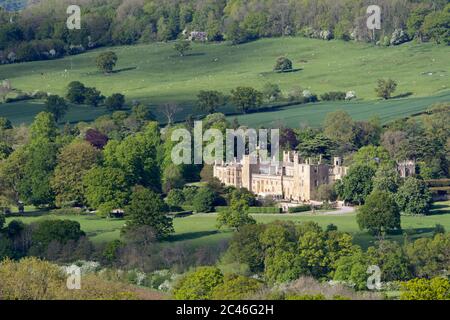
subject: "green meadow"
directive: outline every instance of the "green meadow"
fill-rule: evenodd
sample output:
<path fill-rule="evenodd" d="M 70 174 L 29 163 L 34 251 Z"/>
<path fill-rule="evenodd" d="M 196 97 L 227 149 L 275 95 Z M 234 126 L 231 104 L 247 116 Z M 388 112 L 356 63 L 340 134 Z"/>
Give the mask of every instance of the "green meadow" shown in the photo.
<path fill-rule="evenodd" d="M 168 243 L 181 243 L 191 246 L 217 245 L 221 241 L 229 239 L 233 235 L 233 230 L 218 230 L 216 226 L 216 214 L 196 214 L 188 217 L 174 219 L 175 233 L 168 238 Z M 317 213 L 306 213 L 302 214 L 259 214 L 253 215 L 258 223 L 269 223 L 277 220 L 298 222 L 315 221 L 324 228 L 330 224 L 336 225 L 339 230 L 351 233 L 354 237 L 354 242 L 365 248 L 373 244 L 377 239 L 366 233 L 360 231 L 357 225 L 355 213 L 342 215 Z M 126 220 L 101 218 L 93 215 L 62 216 L 50 215 L 40 212 L 29 212 L 22 216 L 7 218 L 7 222 L 17 218 L 25 223 L 30 223 L 45 219 L 68 219 L 78 221 L 83 231 L 96 243 L 108 242 L 120 238 L 120 231 Z M 430 216 L 402 216 L 402 231 L 407 234 L 410 239 L 415 239 L 421 237 L 432 237 L 436 223 L 444 226 L 446 230 L 450 230 L 450 201 L 436 203 Z M 404 240 L 404 235 L 389 235 L 387 238 L 399 241 Z"/>
<path fill-rule="evenodd" d="M 297 86 L 319 94 L 330 91 L 355 91 L 360 101 L 348 103 L 324 103 L 308 105 L 292 106 L 275 113 L 257 113 L 240 117 L 244 124 L 266 124 L 284 118 L 289 126 L 303 123 L 318 124 L 323 118 L 325 113 L 337 109 L 347 109 L 356 119 L 365 118 L 378 113 L 384 121 L 420 112 L 436 101 L 449 101 L 450 67 L 448 60 L 450 50 L 448 46 L 409 43 L 398 47 L 375 47 L 369 44 L 338 41 L 325 41 L 295 37 L 287 37 L 279 39 L 265 39 L 237 46 L 226 44 L 193 44 L 193 50 L 182 58 L 173 50 L 173 43 L 159 43 L 101 49 L 57 60 L 14 64 L 0 66 L 0 79 L 10 79 L 13 87 L 29 92 L 40 90 L 63 96 L 69 82 L 77 80 L 88 86 L 96 86 L 105 96 L 117 92 L 125 94 L 128 100 L 138 100 L 150 105 L 162 121 L 159 105 L 168 102 L 176 102 L 183 106 L 183 111 L 178 114 L 178 120 L 183 120 L 187 114 L 195 114 L 195 97 L 200 90 L 218 90 L 225 93 L 238 86 L 252 86 L 259 90 L 268 82 L 278 84 L 285 94 Z M 25 101 L 11 104 L 0 105 L 0 116 L 7 116 L 15 123 L 29 123 L 35 114 L 43 108 L 42 102 Z M 398 82 L 397 95 L 411 97 L 406 99 L 396 99 L 386 102 L 376 101 L 374 89 L 378 78 L 392 78 Z M 118 54 L 119 60 L 114 73 L 106 76 L 96 69 L 95 57 L 104 50 L 113 50 Z M 73 106 L 64 120 L 69 122 L 90 121 L 106 111 L 102 109 Z M 292 60 L 297 71 L 283 74 L 271 72 L 278 56 L 286 56 Z"/>

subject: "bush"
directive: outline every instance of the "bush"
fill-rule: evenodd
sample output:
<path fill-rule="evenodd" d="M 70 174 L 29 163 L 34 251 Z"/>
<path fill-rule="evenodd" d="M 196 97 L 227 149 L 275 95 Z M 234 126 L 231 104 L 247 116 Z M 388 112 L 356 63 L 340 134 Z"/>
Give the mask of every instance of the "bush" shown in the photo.
<path fill-rule="evenodd" d="M 321 95 L 321 100 L 326 101 L 334 101 L 345 100 L 346 96 L 346 93 L 344 92 L 328 92 Z"/>
<path fill-rule="evenodd" d="M 196 270 L 189 273 L 184 276 L 175 287 L 173 294 L 174 298 L 178 300 L 208 300 L 212 298 L 212 295 L 215 288 L 223 283 L 223 276 L 221 272 L 218 268 L 214 267 L 201 267 Z"/>
<path fill-rule="evenodd" d="M 208 188 L 201 188 L 197 193 L 194 198 L 193 204 L 194 210 L 198 213 L 207 213 L 213 211 L 213 206 L 216 196 L 212 190 Z"/>
<path fill-rule="evenodd" d="M 311 206 L 309 205 L 305 205 L 301 206 L 293 207 L 288 208 L 288 213 L 297 213 L 311 211 Z"/>
<path fill-rule="evenodd" d="M 285 57 L 279 57 L 276 62 L 275 66 L 274 67 L 274 71 L 281 72 L 291 71 L 293 68 L 293 66 L 292 61 Z"/>

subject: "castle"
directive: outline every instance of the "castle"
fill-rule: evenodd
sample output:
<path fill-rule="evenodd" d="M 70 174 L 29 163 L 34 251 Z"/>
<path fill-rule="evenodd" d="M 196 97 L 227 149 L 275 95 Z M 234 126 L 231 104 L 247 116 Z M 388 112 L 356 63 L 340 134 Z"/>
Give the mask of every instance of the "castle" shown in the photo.
<path fill-rule="evenodd" d="M 249 155 L 245 155 L 242 160 L 227 164 L 222 161 L 214 163 L 213 175 L 221 181 L 224 185 L 248 189 L 260 197 L 270 197 L 276 200 L 294 202 L 308 202 L 313 200 L 317 200 L 317 193 L 319 186 L 332 183 L 343 178 L 348 172 L 348 167 L 343 166 L 341 157 L 334 157 L 332 165 L 323 163 L 321 158 L 315 164 L 310 158 L 304 159 L 296 152 L 286 150 L 283 154 L 283 161 L 280 161 L 278 165 L 270 164 L 262 164 L 259 158 L 252 162 Z M 416 163 L 411 160 L 397 163 L 397 169 L 401 178 L 406 178 L 410 176 L 414 176 L 416 172 Z"/>
<path fill-rule="evenodd" d="M 307 202 L 313 200 L 317 200 L 317 191 L 320 185 L 329 184 L 344 177 L 348 173 L 348 168 L 342 165 L 342 161 L 340 157 L 335 157 L 332 165 L 323 163 L 321 158 L 319 161 L 313 162 L 310 158 L 304 159 L 296 152 L 287 151 L 283 153 L 283 160 L 278 165 L 270 164 L 262 164 L 259 158 L 252 164 L 248 155 L 244 156 L 242 160 L 227 164 L 223 162 L 216 162 L 214 166 L 214 176 L 227 186 L 243 187 L 251 191 L 260 197 L 271 197 L 278 200 L 297 202 Z"/>

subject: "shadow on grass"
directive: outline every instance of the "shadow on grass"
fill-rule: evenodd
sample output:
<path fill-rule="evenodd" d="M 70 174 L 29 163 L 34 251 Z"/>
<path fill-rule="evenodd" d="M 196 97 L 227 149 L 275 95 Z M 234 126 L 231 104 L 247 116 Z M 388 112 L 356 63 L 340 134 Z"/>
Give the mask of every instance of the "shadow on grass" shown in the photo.
<path fill-rule="evenodd" d="M 116 69 L 118 70 L 114 70 L 110 73 L 116 74 L 114 73 L 119 73 L 127 71 L 129 71 L 137 69 L 137 67 L 126 67 L 128 68 Z"/>
<path fill-rule="evenodd" d="M 213 235 L 219 233 L 219 231 L 217 230 L 213 230 L 211 231 L 189 232 L 169 236 L 167 239 L 168 242 L 184 241 L 188 240 L 192 240 L 207 236 Z"/>
<path fill-rule="evenodd" d="M 418 228 L 404 229 L 397 232 L 386 235 L 384 239 L 390 241 L 395 241 L 400 244 L 404 243 L 405 235 L 411 240 L 416 240 L 420 238 L 432 237 L 436 228 L 428 227 L 430 228 Z M 361 232 L 353 234 L 353 243 L 359 245 L 362 249 L 367 250 L 371 246 L 375 246 L 379 240 L 379 238 L 370 234 L 366 232 Z"/>
<path fill-rule="evenodd" d="M 411 92 L 405 92 L 407 93 L 403 93 L 393 97 L 390 99 L 395 99 L 406 98 L 411 96 L 414 94 Z"/>
<path fill-rule="evenodd" d="M 35 211 L 30 211 L 23 213 L 19 213 L 17 212 L 9 214 L 6 215 L 7 218 L 14 218 L 33 217 L 40 217 L 45 216 L 50 214 L 50 211 L 48 210 L 33 210 Z"/>
<path fill-rule="evenodd" d="M 205 53 L 187 53 L 181 56 L 182 55 L 171 55 L 170 58 L 182 58 L 189 57 L 204 56 L 207 54 Z"/>
<path fill-rule="evenodd" d="M 446 205 L 442 205 L 438 204 L 440 205 L 433 205 L 433 206 L 429 214 L 429 216 L 440 215 L 450 214 L 450 206 Z"/>

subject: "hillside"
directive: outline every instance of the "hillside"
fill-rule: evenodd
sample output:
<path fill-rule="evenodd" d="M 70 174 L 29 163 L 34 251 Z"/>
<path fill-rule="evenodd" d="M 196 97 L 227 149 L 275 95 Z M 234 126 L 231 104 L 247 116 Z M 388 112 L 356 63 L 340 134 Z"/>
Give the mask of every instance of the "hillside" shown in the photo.
<path fill-rule="evenodd" d="M 370 108 L 389 108 L 390 103 L 397 105 L 394 117 L 409 113 L 402 106 L 410 103 L 398 102 L 376 102 L 374 88 L 378 78 L 392 78 L 399 83 L 396 95 L 412 93 L 412 97 L 424 97 L 436 95 L 449 89 L 450 71 L 448 63 L 450 47 L 427 44 L 407 44 L 402 46 L 383 48 L 360 43 L 337 41 L 325 41 L 302 38 L 279 38 L 262 40 L 238 46 L 226 44 L 195 44 L 189 55 L 180 58 L 173 49 L 173 43 L 162 43 L 146 45 L 116 47 L 112 49 L 119 55 L 119 61 L 114 74 L 107 76 L 97 71 L 94 58 L 103 50 L 94 51 L 58 60 L 34 62 L 0 66 L 0 79 L 10 79 L 13 87 L 26 91 L 42 90 L 56 94 L 64 95 L 67 84 L 77 79 L 89 86 L 95 86 L 106 95 L 116 92 L 124 93 L 129 101 L 137 99 L 152 106 L 158 115 L 157 105 L 171 101 L 181 104 L 185 108 L 178 114 L 178 120 L 182 120 L 188 114 L 192 113 L 196 95 L 201 90 L 216 90 L 226 93 L 237 86 L 252 86 L 260 90 L 266 82 L 277 83 L 285 94 L 296 87 L 306 88 L 319 95 L 328 91 L 345 91 L 354 90 L 362 103 Z M 280 75 L 271 71 L 277 57 L 283 55 L 289 57 L 299 71 Z M 20 111 L 20 121 L 13 116 L 19 109 L 9 110 L 15 105 L 1 105 L 0 116 L 9 115 L 14 122 L 29 122 Z M 415 100 L 418 104 L 411 111 L 421 111 L 435 99 Z M 327 112 L 329 108 L 318 105 L 320 112 Z M 254 114 L 242 116 L 243 119 L 258 117 Z M 26 109 L 29 103 L 18 103 Z M 331 108 L 344 106 L 331 103 Z M 361 113 L 363 117 L 371 112 Z M 417 101 L 425 101 L 425 106 Z M 100 111 L 92 109 L 92 114 Z M 260 116 L 267 118 L 267 113 Z"/>

